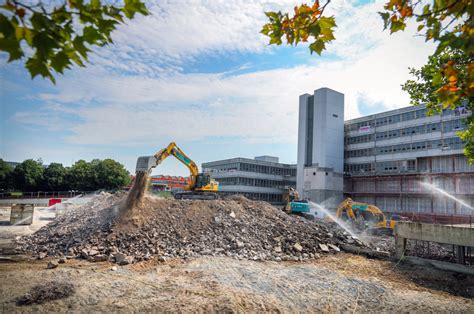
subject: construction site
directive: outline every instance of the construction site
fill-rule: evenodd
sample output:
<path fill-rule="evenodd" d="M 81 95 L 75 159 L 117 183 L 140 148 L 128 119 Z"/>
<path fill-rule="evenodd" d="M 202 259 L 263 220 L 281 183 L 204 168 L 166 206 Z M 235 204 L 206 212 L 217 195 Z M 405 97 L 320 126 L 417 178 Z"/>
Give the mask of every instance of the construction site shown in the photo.
<path fill-rule="evenodd" d="M 389 159 L 377 154 L 379 143 L 350 144 L 357 132 L 366 132 L 371 122 L 366 122 L 355 130 L 343 118 L 343 95 L 329 89 L 319 89 L 313 96 L 301 95 L 298 146 L 298 165 L 278 167 L 277 160 L 263 155 L 252 168 L 248 160 L 207 163 L 204 171 L 173 142 L 153 155 L 138 157 L 133 184 L 129 191 L 103 192 L 51 199 L 31 198 L 2 199 L 0 234 L 1 307 L 4 312 L 31 311 L 141 311 L 244 312 L 265 311 L 288 312 L 472 312 L 474 308 L 474 257 L 474 229 L 471 223 L 474 174 L 456 150 L 451 157 L 429 157 L 412 152 L 391 153 Z M 152 192 L 150 175 L 169 157 L 175 158 L 190 170 L 189 178 L 185 180 L 185 189 L 178 189 L 166 196 Z M 252 169 L 257 172 L 271 171 L 282 179 L 267 177 L 272 182 L 258 181 L 268 187 L 251 187 L 238 178 L 251 178 Z M 373 144 L 372 154 L 352 157 L 353 144 L 368 146 Z M 436 166 L 434 161 L 446 159 L 446 168 Z M 377 137 L 378 131 L 373 130 L 368 139 Z M 270 199 L 263 194 L 282 193 Z M 379 121 L 377 117 L 365 121 Z M 237 188 L 242 183 L 246 190 Z"/>

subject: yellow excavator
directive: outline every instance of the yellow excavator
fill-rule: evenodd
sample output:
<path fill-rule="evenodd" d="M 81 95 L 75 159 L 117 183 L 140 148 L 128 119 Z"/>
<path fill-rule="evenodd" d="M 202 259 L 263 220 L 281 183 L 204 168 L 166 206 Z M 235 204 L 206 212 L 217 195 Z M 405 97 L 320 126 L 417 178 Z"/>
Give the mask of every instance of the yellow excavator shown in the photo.
<path fill-rule="evenodd" d="M 376 206 L 364 203 L 355 202 L 350 198 L 348 198 L 340 203 L 336 212 L 336 217 L 343 220 L 351 222 L 357 229 L 366 231 L 371 234 L 375 234 L 379 235 L 384 234 L 392 234 L 397 221 L 402 220 L 402 216 L 394 215 L 388 221 L 382 211 Z"/>
<path fill-rule="evenodd" d="M 173 141 L 166 148 L 162 149 L 153 156 L 143 156 L 138 158 L 136 166 L 136 173 L 145 172 L 149 174 L 153 168 L 157 167 L 162 162 L 169 156 L 172 155 L 185 165 L 187 166 L 190 171 L 190 182 L 183 192 L 176 192 L 174 195 L 175 199 L 191 199 L 214 200 L 218 198 L 219 183 L 211 178 L 209 174 L 200 173 L 198 167 L 195 162 L 188 157 L 184 153 Z"/>

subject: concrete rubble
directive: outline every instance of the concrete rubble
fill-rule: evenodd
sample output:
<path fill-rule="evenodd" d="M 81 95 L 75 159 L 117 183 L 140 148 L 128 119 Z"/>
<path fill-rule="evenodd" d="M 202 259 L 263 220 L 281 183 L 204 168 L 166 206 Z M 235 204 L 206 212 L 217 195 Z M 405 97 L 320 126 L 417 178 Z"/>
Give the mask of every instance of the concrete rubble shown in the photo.
<path fill-rule="evenodd" d="M 453 254 L 453 250 L 452 246 L 440 244 L 432 242 L 417 241 L 413 240 L 408 240 L 405 255 L 437 260 L 449 262 L 456 262 Z M 389 252 L 391 256 L 395 256 L 396 251 L 395 242 L 395 238 L 392 236 L 369 236 L 365 243 L 369 243 L 375 250 Z"/>
<path fill-rule="evenodd" d="M 240 196 L 213 201 L 184 201 L 147 197 L 133 210 L 124 210 L 126 193 L 97 195 L 88 203 L 67 212 L 32 235 L 20 238 L 17 242 L 17 250 L 30 253 L 39 258 L 54 256 L 65 258 L 83 258 L 93 262 L 104 261 L 111 261 L 121 265 L 126 265 L 155 257 L 160 261 L 165 261 L 171 258 L 188 258 L 206 255 L 215 256 L 227 256 L 240 259 L 281 261 L 290 260 L 302 260 L 318 258 L 322 254 L 339 253 L 341 245 L 364 246 L 358 239 L 354 239 L 347 233 L 327 223 L 307 220 L 301 217 L 288 215 L 265 202 L 252 201 Z"/>

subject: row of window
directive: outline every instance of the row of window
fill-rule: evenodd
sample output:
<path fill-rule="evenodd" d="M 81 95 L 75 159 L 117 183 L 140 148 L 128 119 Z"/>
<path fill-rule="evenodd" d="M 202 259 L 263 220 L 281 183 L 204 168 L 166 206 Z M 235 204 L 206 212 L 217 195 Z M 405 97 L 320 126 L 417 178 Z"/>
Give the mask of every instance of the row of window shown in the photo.
<path fill-rule="evenodd" d="M 383 172 L 392 171 L 416 171 L 426 173 L 450 173 L 454 172 L 459 173 L 470 172 L 474 172 L 474 166 L 470 166 L 468 163 L 468 157 L 461 155 L 454 156 L 449 156 L 425 157 L 420 158 L 400 161 L 378 162 L 376 167 L 376 163 L 345 164 L 344 167 L 346 173 L 363 173 L 372 172 L 376 170 Z M 462 187 L 471 190 L 470 185 Z"/>
<path fill-rule="evenodd" d="M 410 120 L 422 118 L 426 116 L 426 108 L 417 110 L 411 111 L 399 114 L 396 114 L 388 116 L 361 122 L 345 125 L 345 131 L 354 131 L 358 130 L 363 127 L 371 127 L 387 125 L 396 123 L 404 121 L 410 121 Z M 446 116 L 455 114 L 458 115 L 464 115 L 459 112 L 451 110 L 443 110 L 442 116 Z"/>
<path fill-rule="evenodd" d="M 263 179 L 252 178 L 238 177 L 232 177 L 230 178 L 216 178 L 215 180 L 219 182 L 222 185 L 238 185 L 253 186 L 260 187 L 277 188 L 281 188 L 283 189 L 289 186 L 294 186 L 297 184 L 293 181 L 282 181 Z"/>
<path fill-rule="evenodd" d="M 410 136 L 434 132 L 446 132 L 459 131 L 465 129 L 465 125 L 461 119 L 447 121 L 442 123 L 438 122 L 425 124 L 417 126 L 383 132 L 378 132 L 374 134 L 369 134 L 350 137 L 345 137 L 345 145 L 361 143 L 368 142 L 376 140 L 381 140 L 397 138 L 406 136 Z"/>
<path fill-rule="evenodd" d="M 296 168 L 287 168 L 268 166 L 254 164 L 248 163 L 240 163 L 238 171 L 239 170 L 244 171 L 261 173 L 268 174 L 283 175 L 296 176 Z"/>
<path fill-rule="evenodd" d="M 237 192 L 227 192 L 224 194 L 232 195 L 239 194 L 237 195 L 242 195 L 249 199 L 254 200 L 264 201 L 272 203 L 283 203 L 282 194 L 278 194 L 260 193 Z"/>
<path fill-rule="evenodd" d="M 223 165 L 211 166 L 204 164 L 203 167 L 203 171 L 207 173 L 223 172 L 236 171 L 240 171 L 255 172 L 259 173 L 279 175 L 292 176 L 296 176 L 296 168 L 280 167 L 269 166 L 242 162 L 227 164 Z"/>
<path fill-rule="evenodd" d="M 389 161 L 373 163 L 351 164 L 344 164 L 344 172 L 353 174 L 358 173 L 370 173 L 376 171 L 377 173 L 398 172 L 405 172 L 416 171 L 416 160 L 404 160 L 400 161 Z"/>
<path fill-rule="evenodd" d="M 239 166 L 240 163 L 236 162 L 237 163 L 228 163 L 220 165 L 214 165 L 211 167 L 207 166 L 207 164 L 203 164 L 203 172 L 207 173 L 218 172 L 226 172 L 234 170 L 238 170 Z"/>
<path fill-rule="evenodd" d="M 399 153 L 411 151 L 415 151 L 431 149 L 442 149 L 444 150 L 461 149 L 464 147 L 464 143 L 461 139 L 456 137 L 439 140 L 423 141 L 411 143 L 394 145 L 384 146 L 373 148 L 362 149 L 356 150 L 346 150 L 344 153 L 344 157 L 347 158 L 362 157 L 367 156 L 388 154 Z"/>

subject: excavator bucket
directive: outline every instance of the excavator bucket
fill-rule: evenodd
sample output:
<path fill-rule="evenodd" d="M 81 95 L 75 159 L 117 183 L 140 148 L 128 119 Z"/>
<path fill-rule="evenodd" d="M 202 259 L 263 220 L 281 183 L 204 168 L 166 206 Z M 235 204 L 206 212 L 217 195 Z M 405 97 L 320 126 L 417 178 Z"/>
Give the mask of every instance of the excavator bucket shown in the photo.
<path fill-rule="evenodd" d="M 155 165 L 156 167 L 156 160 L 155 156 L 142 156 L 137 159 L 136 169 L 136 173 L 143 172 L 149 172 Z"/>

